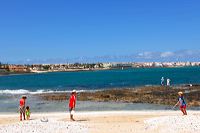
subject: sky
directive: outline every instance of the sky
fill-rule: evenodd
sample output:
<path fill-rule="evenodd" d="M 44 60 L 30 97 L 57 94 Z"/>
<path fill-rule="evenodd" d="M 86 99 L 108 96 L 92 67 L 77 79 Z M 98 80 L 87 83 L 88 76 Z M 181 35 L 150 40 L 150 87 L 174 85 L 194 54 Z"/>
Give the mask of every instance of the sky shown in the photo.
<path fill-rule="evenodd" d="M 187 0 L 125 0 L 42 0 L 22 0 L 18 1 L 14 0 L 2 0 L 0 3 L 0 62 L 31 62 L 44 61 L 49 62 L 58 60 L 63 61 L 66 59 L 72 59 L 74 60 L 84 58 L 98 60 L 99 58 L 107 60 L 107 61 L 114 56 L 119 58 L 123 56 L 128 56 L 137 54 L 139 56 L 145 55 L 146 53 L 159 52 L 161 57 L 164 57 L 161 55 L 167 53 L 171 56 L 178 51 L 185 50 L 200 50 L 200 0 L 194 0 L 191 1 Z"/>

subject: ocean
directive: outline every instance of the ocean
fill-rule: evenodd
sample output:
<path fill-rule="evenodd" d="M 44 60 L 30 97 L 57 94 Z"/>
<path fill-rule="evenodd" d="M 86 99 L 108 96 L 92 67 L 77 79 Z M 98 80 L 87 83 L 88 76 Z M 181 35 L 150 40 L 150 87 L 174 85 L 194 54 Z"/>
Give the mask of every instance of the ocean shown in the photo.
<path fill-rule="evenodd" d="M 161 77 L 168 78 L 171 80 L 171 85 L 194 84 L 200 84 L 200 67 L 183 67 L 179 68 L 138 68 L 119 70 L 110 70 L 90 71 L 68 72 L 57 72 L 37 74 L 12 75 L 4 76 L 0 76 L 0 112 L 15 112 L 17 108 L 18 104 L 18 100 L 22 94 L 30 94 L 29 99 L 27 103 L 35 107 L 35 111 L 39 110 L 58 111 L 66 110 L 67 106 L 67 102 L 61 102 L 54 104 L 50 102 L 45 101 L 41 101 L 34 97 L 31 97 L 31 94 L 51 92 L 69 92 L 74 89 L 81 91 L 93 91 L 105 89 L 119 88 L 125 88 L 130 87 L 132 88 L 140 86 L 160 85 Z M 87 102 L 82 102 L 78 102 L 79 106 L 79 110 L 98 110 L 99 107 L 102 109 L 104 104 L 106 106 L 105 110 L 129 109 L 140 109 L 142 106 L 139 104 L 128 104 L 116 103 L 116 106 L 114 103 L 107 105 L 109 103 L 105 103 Z M 145 104 L 144 109 L 153 107 L 152 108 L 162 109 L 169 108 L 165 106 L 149 105 Z M 58 107 L 55 110 L 55 106 L 60 106 Z M 102 106 L 96 106 L 99 105 L 98 104 Z"/>
<path fill-rule="evenodd" d="M 56 72 L 50 73 L 34 74 L 14 75 L 4 76 L 0 76 L 0 93 L 22 93 L 33 92 L 54 91 L 69 91 L 73 89 L 80 90 L 97 90 L 111 88 L 132 87 L 152 85 L 160 85 L 161 77 L 167 78 L 171 79 L 171 85 L 188 84 L 200 84 L 200 67 L 183 67 L 181 68 L 137 68 L 133 69 L 115 70 L 91 71 L 69 72 Z"/>

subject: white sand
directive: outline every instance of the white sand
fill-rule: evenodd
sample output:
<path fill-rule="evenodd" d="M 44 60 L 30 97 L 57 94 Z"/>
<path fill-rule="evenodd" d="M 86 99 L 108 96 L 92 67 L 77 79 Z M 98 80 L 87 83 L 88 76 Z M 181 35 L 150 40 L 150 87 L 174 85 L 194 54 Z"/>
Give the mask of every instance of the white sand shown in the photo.
<path fill-rule="evenodd" d="M 182 116 L 181 111 L 109 111 L 103 112 L 102 110 L 98 112 L 88 112 L 76 113 L 75 116 L 76 122 L 71 122 L 69 119 L 69 114 L 65 112 L 66 113 L 45 113 L 35 114 L 31 115 L 32 120 L 28 121 L 19 122 L 18 118 L 19 118 L 18 114 L 6 114 L 4 115 L 0 114 L 0 133 L 28 133 L 32 132 L 37 133 L 200 133 L 200 111 L 188 111 L 188 116 Z M 48 118 L 49 122 L 42 122 L 39 120 L 43 117 Z"/>
<path fill-rule="evenodd" d="M 149 119 L 144 121 L 145 125 L 146 123 L 145 130 L 148 131 L 152 131 L 162 133 L 200 133 L 200 115 L 188 115 L 186 116 L 166 116 L 154 118 Z"/>
<path fill-rule="evenodd" d="M 0 126 L 0 133 L 35 133 L 88 133 L 88 129 L 82 124 L 74 122 L 68 122 L 58 121 L 51 119 L 47 122 L 41 122 L 40 120 L 36 120 L 21 122 L 13 124 Z"/>

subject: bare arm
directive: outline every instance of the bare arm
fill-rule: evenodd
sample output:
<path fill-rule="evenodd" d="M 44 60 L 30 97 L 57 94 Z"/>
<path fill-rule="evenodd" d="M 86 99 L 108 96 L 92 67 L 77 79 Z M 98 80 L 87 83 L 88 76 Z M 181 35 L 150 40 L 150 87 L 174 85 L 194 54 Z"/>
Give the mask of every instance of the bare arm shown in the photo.
<path fill-rule="evenodd" d="M 179 100 L 175 105 L 176 107 L 179 103 Z"/>
<path fill-rule="evenodd" d="M 179 104 L 179 100 L 173 107 L 173 109 Z"/>

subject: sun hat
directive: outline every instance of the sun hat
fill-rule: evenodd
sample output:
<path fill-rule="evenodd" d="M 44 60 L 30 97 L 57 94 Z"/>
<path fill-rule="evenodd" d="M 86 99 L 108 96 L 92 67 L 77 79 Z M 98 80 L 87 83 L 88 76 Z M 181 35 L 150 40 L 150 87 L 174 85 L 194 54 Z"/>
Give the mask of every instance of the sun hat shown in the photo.
<path fill-rule="evenodd" d="M 72 93 L 76 93 L 76 90 L 73 90 Z"/>

